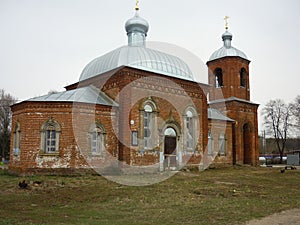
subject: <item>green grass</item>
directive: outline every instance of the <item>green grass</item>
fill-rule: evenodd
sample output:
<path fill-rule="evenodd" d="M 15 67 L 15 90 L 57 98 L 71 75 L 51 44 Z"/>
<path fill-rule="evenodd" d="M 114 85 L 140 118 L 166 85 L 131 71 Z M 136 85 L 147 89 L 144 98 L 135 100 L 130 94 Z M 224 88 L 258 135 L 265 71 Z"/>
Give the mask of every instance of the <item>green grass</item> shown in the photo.
<path fill-rule="evenodd" d="M 284 210 L 300 207 L 300 171 L 293 171 L 289 170 L 281 174 L 279 169 L 243 167 L 232 167 L 234 168 L 212 169 L 202 172 L 180 172 L 166 181 L 149 186 L 137 187 L 125 186 L 111 182 L 100 176 L 84 176 L 72 177 L 50 176 L 36 176 L 24 178 L 27 182 L 42 181 L 42 185 L 38 187 L 31 186 L 30 190 L 22 190 L 18 188 L 18 184 L 23 178 L 10 176 L 4 171 L 0 171 L 0 204 L 0 224 L 140 224 L 242 224 L 246 221 Z"/>

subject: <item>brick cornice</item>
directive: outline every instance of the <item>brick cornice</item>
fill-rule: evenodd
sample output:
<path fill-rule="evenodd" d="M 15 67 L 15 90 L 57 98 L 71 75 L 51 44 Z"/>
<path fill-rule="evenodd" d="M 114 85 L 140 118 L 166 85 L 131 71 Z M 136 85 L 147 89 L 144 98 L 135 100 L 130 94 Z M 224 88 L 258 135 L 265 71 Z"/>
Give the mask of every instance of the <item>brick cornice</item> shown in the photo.
<path fill-rule="evenodd" d="M 60 109 L 67 109 L 79 107 L 82 109 L 88 109 L 95 108 L 96 105 L 96 109 L 97 108 L 101 107 L 102 110 L 108 108 L 106 109 L 111 110 L 112 107 L 111 106 L 101 105 L 97 105 L 88 103 L 72 102 L 41 102 L 25 101 L 12 106 L 12 108 L 11 106 L 13 112 L 28 109 L 35 109 L 33 110 L 40 109 L 55 109 L 53 108 Z"/>

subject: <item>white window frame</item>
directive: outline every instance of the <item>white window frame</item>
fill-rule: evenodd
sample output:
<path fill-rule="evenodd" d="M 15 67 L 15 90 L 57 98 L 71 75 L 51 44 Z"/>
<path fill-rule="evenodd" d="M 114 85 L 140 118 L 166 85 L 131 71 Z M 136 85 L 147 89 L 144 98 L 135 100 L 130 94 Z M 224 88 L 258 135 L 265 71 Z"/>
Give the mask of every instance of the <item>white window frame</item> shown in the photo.
<path fill-rule="evenodd" d="M 194 152 L 196 149 L 198 133 L 197 134 L 198 126 L 198 122 L 197 111 L 194 109 L 195 108 L 190 106 L 186 108 L 186 109 L 183 116 L 184 120 L 184 148 L 189 152 Z"/>
<path fill-rule="evenodd" d="M 222 132 L 219 136 L 219 155 L 224 156 L 226 155 L 226 143 L 227 145 L 226 140 L 226 135 L 223 133 Z"/>
<path fill-rule="evenodd" d="M 153 132 L 153 120 L 154 122 L 153 113 L 153 108 L 150 104 L 146 104 L 144 107 L 144 111 L 143 126 L 143 132 L 144 148 L 145 150 L 149 149 L 148 150 L 153 148 L 152 136 Z"/>
<path fill-rule="evenodd" d="M 138 146 L 138 131 L 132 131 L 132 144 L 130 145 L 134 146 Z"/>
<path fill-rule="evenodd" d="M 54 153 L 57 151 L 56 144 L 57 140 L 56 139 L 57 133 L 54 127 L 49 127 L 45 132 L 45 153 L 49 154 Z"/>
<path fill-rule="evenodd" d="M 106 152 L 105 145 L 105 139 L 106 133 L 104 128 L 100 123 L 96 122 L 90 126 L 89 136 L 90 134 L 90 152 L 92 156 L 100 156 L 104 157 Z"/>
<path fill-rule="evenodd" d="M 145 100 L 140 104 L 139 109 L 139 121 L 138 140 L 138 144 L 139 152 L 142 153 L 145 151 L 150 151 L 155 149 L 159 144 L 159 140 L 157 122 L 157 116 L 159 112 L 156 102 L 154 101 L 152 97 L 148 97 L 147 99 L 143 99 Z"/>
<path fill-rule="evenodd" d="M 13 140 L 13 155 L 15 156 L 19 156 L 20 154 L 20 149 L 21 133 L 20 124 L 17 122 L 15 125 Z"/>
<path fill-rule="evenodd" d="M 208 155 L 214 155 L 214 140 L 213 135 L 210 130 L 208 133 Z"/>
<path fill-rule="evenodd" d="M 51 118 L 49 120 L 43 123 L 41 130 L 41 139 L 40 150 L 40 154 L 53 155 L 58 155 L 59 153 L 59 142 L 60 138 L 61 128 L 58 122 L 57 122 Z"/>
<path fill-rule="evenodd" d="M 194 122 L 193 116 L 192 112 L 189 110 L 187 111 L 186 120 L 186 146 L 188 150 L 194 150 L 194 141 L 195 137 Z M 188 115 L 189 113 L 189 111 L 192 115 Z"/>

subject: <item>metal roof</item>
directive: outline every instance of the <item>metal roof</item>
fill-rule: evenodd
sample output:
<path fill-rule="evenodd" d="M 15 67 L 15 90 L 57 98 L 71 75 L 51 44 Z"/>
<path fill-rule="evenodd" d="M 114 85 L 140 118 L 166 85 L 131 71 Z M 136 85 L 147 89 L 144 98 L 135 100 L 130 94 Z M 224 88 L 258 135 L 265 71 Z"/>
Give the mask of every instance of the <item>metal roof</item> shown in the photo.
<path fill-rule="evenodd" d="M 244 59 L 248 60 L 246 54 L 238 49 L 231 46 L 232 37 L 233 37 L 231 33 L 227 31 L 222 35 L 223 43 L 224 41 L 224 46 L 219 49 L 213 53 L 209 59 L 209 61 L 215 60 L 220 58 L 234 56 L 240 57 Z"/>
<path fill-rule="evenodd" d="M 88 86 L 86 87 L 78 88 L 76 89 L 62 92 L 50 94 L 33 98 L 27 100 L 25 101 L 42 102 L 74 102 L 87 103 L 104 105 L 111 106 L 118 106 L 118 104 L 97 88 L 93 86 Z"/>
<path fill-rule="evenodd" d="M 146 48 L 146 38 L 149 28 L 149 24 L 146 20 L 139 16 L 138 10 L 136 10 L 135 16 L 126 22 L 125 27 L 128 38 L 128 46 L 123 46 L 95 59 L 86 65 L 82 72 L 79 81 L 85 80 L 122 66 L 132 67 L 135 68 L 165 75 L 178 78 L 194 81 L 193 75 L 189 67 L 184 61 L 177 57 L 172 55 L 148 48 Z"/>
<path fill-rule="evenodd" d="M 103 73 L 122 66 L 126 66 L 140 69 L 169 76 L 189 80 L 194 81 L 194 79 L 191 71 L 187 64 L 182 60 L 175 56 L 141 46 L 123 46 L 112 51 L 102 56 L 95 59 L 88 64 L 84 69 L 80 77 L 80 81 L 99 75 Z"/>
<path fill-rule="evenodd" d="M 233 47 L 227 48 L 223 46 L 223 47 L 214 52 L 209 59 L 209 61 L 215 60 L 220 58 L 234 56 L 240 57 L 244 59 L 248 59 L 246 55 L 246 54 L 239 50 Z"/>
<path fill-rule="evenodd" d="M 225 121 L 233 122 L 235 121 L 230 118 L 222 114 L 219 110 L 212 108 L 208 108 L 208 119 L 220 120 Z"/>

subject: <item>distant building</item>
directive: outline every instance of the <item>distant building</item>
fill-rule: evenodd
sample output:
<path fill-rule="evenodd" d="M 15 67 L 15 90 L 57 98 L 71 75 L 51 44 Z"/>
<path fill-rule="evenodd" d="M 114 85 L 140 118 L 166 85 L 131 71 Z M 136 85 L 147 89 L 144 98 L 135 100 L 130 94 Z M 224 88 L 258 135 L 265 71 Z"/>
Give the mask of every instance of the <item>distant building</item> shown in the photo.
<path fill-rule="evenodd" d="M 257 111 L 258 105 L 250 101 L 249 66 L 250 61 L 243 52 L 231 46 L 232 34 L 227 31 L 222 35 L 224 46 L 214 52 L 207 63 L 209 84 L 198 83 L 186 63 L 179 57 L 148 48 L 145 44 L 149 25 L 147 21 L 140 17 L 137 10 L 135 16 L 126 22 L 126 29 L 128 37 L 128 46 L 118 48 L 90 62 L 84 69 L 78 83 L 67 86 L 65 92 L 49 94 L 44 96 L 32 98 L 12 106 L 12 136 L 9 168 L 11 172 L 22 173 L 44 172 L 48 173 L 75 172 L 99 166 L 108 166 L 115 159 L 132 166 L 146 166 L 151 165 L 158 170 L 175 170 L 186 164 L 198 166 L 210 160 L 215 164 L 247 164 L 256 165 L 258 161 L 258 142 Z"/>

